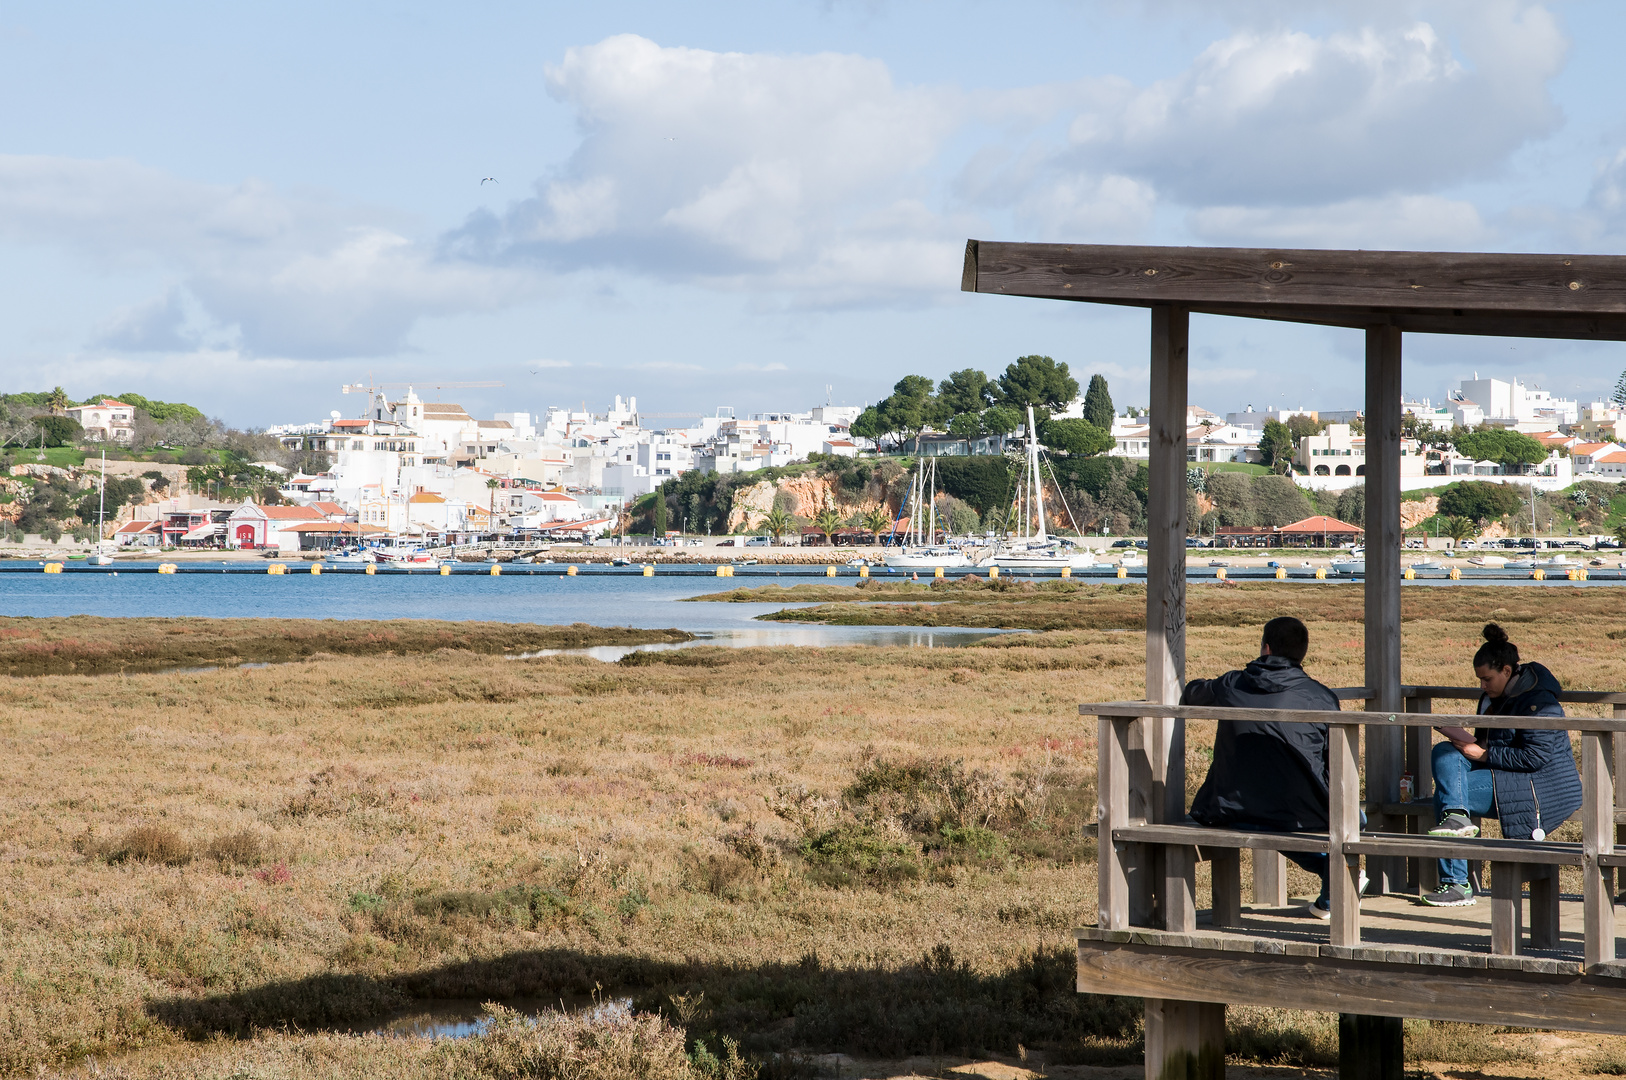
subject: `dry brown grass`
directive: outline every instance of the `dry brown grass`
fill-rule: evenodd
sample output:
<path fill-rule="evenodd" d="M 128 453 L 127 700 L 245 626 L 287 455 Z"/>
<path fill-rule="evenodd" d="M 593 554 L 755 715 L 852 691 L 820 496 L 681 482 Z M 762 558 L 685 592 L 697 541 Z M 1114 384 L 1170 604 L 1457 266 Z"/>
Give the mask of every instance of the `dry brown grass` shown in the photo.
<path fill-rule="evenodd" d="M 137 673 L 203 665 L 291 661 L 322 655 L 414 655 L 447 649 L 489 654 L 509 654 L 548 649 L 686 641 L 693 637 L 683 631 L 596 627 L 581 623 L 568 626 L 404 620 L 389 621 L 171 618 L 0 617 L 0 675 Z"/>
<path fill-rule="evenodd" d="M 311 1035 L 237 1044 L 187 1041 L 279 1028 L 357 1025 L 414 997 L 555 998 L 604 989 L 666 1014 L 719 1055 L 726 1034 L 757 1056 L 789 1048 L 880 1055 L 1028 1048 L 1054 1062 L 1129 1060 L 1137 1050 L 1135 1005 L 1073 994 L 1067 931 L 1093 904 L 1093 852 L 1076 831 L 1093 804 L 1093 735 L 1076 717 L 1076 702 L 1141 696 L 1141 635 L 1073 628 L 964 649 L 676 650 L 609 666 L 575 656 L 516 661 L 462 651 L 309 660 L 265 669 L 114 677 L 54 676 L 6 679 L 0 688 L 0 1071 L 22 1071 L 147 1048 L 126 1064 L 145 1075 L 227 1075 L 239 1062 L 318 1061 L 299 1075 L 337 1075 L 363 1040 Z M 1408 681 L 1462 684 L 1483 615 L 1511 624 L 1516 642 L 1574 687 L 1626 686 L 1607 589 L 1408 589 L 1403 644 Z M 1231 621 L 1192 631 L 1189 673 L 1217 672 L 1251 658 L 1262 619 L 1289 610 L 1312 624 L 1311 673 L 1335 686 L 1361 682 L 1360 615 L 1348 589 L 1212 589 Z M 1234 1021 L 1238 1048 L 1259 1059 L 1300 1044 L 1309 1060 L 1325 1055 L 1314 1027 L 1278 1018 Z M 133 831 L 167 829 L 164 851 L 195 852 L 184 865 L 134 854 Z M 390 1053 L 394 1076 L 436 1075 L 419 1045 Z M 1187 771 L 1200 781 L 1211 733 L 1195 724 Z M 704 1007 L 679 1017 L 672 1000 L 704 993 Z"/>

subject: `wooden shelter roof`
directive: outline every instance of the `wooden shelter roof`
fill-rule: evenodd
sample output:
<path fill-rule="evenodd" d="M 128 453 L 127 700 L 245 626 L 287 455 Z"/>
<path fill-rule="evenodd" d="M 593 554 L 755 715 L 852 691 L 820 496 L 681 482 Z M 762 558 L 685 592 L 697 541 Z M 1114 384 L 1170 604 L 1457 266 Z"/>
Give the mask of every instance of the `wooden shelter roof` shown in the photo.
<path fill-rule="evenodd" d="M 1220 314 L 1360 328 L 1386 324 L 1410 332 L 1626 341 L 1626 256 L 1040 244 L 968 240 L 961 289 L 965 291 L 1135 306 L 1177 305 L 1197 313 Z"/>

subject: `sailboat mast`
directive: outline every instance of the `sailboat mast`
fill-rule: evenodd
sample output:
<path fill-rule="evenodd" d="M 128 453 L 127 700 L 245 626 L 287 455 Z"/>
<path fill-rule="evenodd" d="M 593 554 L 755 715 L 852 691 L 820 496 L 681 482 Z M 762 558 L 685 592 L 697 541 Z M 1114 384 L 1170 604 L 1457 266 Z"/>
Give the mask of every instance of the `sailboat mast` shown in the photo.
<path fill-rule="evenodd" d="M 929 511 L 929 519 L 926 544 L 935 544 L 936 525 L 935 520 L 935 471 L 936 459 L 933 458 L 931 464 Z"/>
<path fill-rule="evenodd" d="M 97 545 L 98 551 L 104 538 L 105 528 L 105 497 L 106 467 L 105 444 L 102 449 L 101 474 L 101 479 L 98 508 L 98 524 Z"/>

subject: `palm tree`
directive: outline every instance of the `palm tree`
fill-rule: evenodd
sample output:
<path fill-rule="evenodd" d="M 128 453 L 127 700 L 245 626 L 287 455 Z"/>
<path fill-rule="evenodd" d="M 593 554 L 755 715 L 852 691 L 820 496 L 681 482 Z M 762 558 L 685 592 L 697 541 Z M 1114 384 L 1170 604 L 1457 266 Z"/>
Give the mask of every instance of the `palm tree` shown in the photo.
<path fill-rule="evenodd" d="M 843 521 L 839 513 L 832 508 L 826 508 L 818 513 L 811 522 L 812 526 L 824 535 L 828 543 L 834 531 L 842 527 Z"/>
<path fill-rule="evenodd" d="M 493 534 L 496 532 L 494 506 L 495 496 L 497 489 L 501 486 L 500 481 L 494 477 L 486 480 L 486 486 L 490 492 L 489 521 Z"/>
<path fill-rule="evenodd" d="M 46 398 L 46 404 L 53 415 L 64 415 L 70 404 L 70 400 L 64 388 L 56 385 L 49 393 Z"/>
<path fill-rule="evenodd" d="M 794 523 L 790 514 L 782 508 L 776 506 L 767 513 L 760 524 L 770 533 L 776 544 L 782 536 L 793 528 Z"/>
<path fill-rule="evenodd" d="M 877 507 L 863 514 L 862 519 L 862 526 L 878 538 L 889 531 L 893 524 L 892 515 L 883 507 Z"/>
<path fill-rule="evenodd" d="M 1471 518 L 1460 516 L 1447 519 L 1442 531 L 1453 540 L 1454 546 L 1460 546 L 1463 541 L 1476 537 L 1480 531 L 1479 525 Z"/>

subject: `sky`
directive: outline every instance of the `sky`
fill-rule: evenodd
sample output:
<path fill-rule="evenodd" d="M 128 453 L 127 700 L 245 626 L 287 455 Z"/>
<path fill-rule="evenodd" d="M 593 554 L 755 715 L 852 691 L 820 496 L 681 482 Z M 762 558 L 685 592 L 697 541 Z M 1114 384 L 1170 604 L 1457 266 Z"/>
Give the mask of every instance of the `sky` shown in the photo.
<path fill-rule="evenodd" d="M 343 384 L 406 383 L 485 415 L 636 397 L 645 413 L 748 412 L 877 401 L 902 375 L 1000 369 L 1022 354 L 1049 354 L 1082 378 L 1104 373 L 1119 407 L 1146 401 L 1147 313 L 959 292 L 965 240 L 1616 253 L 1626 239 L 1626 101 L 1617 64 L 1626 6 L 1615 2 L 1165 0 L 1031 3 L 751 0 L 703 4 L 45 3 L 10 0 L 0 8 L 0 391 L 124 392 L 192 403 L 238 427 L 311 422 L 364 406 Z M 1190 399 L 1217 412 L 1253 407 L 1353 408 L 1363 403 L 1359 332 L 1194 316 Z M 1516 377 L 1584 401 L 1605 396 L 1626 364 L 1626 345 L 1407 335 L 1404 390 L 1436 401 L 1466 376 Z M 433 389 L 458 380 L 503 386 Z"/>

